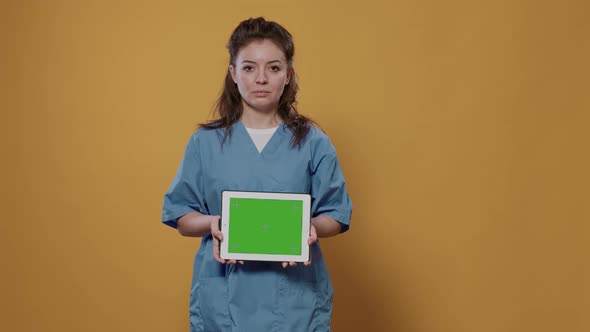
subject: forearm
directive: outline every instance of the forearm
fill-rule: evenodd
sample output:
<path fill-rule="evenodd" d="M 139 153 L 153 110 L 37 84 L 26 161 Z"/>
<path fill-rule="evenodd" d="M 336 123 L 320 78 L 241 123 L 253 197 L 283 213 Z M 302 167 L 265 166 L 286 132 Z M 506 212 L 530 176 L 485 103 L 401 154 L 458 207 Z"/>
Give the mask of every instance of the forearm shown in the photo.
<path fill-rule="evenodd" d="M 211 231 L 211 216 L 202 214 L 195 211 L 187 214 L 177 220 L 177 229 L 180 234 L 184 236 L 191 237 L 201 237 L 209 235 Z"/>
<path fill-rule="evenodd" d="M 317 234 L 318 238 L 331 237 L 340 234 L 341 230 L 341 224 L 337 221 L 327 215 L 320 215 L 311 219 L 311 224 L 315 227 Z"/>

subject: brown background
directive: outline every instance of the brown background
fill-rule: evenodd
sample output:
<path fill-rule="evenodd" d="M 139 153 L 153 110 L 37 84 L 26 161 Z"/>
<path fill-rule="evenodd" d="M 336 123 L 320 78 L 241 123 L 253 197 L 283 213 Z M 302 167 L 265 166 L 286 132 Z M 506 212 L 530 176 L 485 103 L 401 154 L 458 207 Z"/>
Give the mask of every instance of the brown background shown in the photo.
<path fill-rule="evenodd" d="M 269 1 L 1 1 L 2 186 L 0 331 L 188 331 L 188 301 L 193 255 L 199 243 L 159 224 L 162 198 L 175 173 L 186 142 L 198 122 L 208 119 L 228 64 L 225 43 L 234 27 L 245 18 L 262 15 L 283 24 L 296 37 L 296 68 L 301 82 L 300 111 L 316 119 L 334 140 L 355 207 L 350 233 L 322 241 L 336 291 L 333 325 L 334 331 L 466 332 L 589 331 L 590 167 L 589 149 L 590 101 L 590 7 L 587 1 Z"/>

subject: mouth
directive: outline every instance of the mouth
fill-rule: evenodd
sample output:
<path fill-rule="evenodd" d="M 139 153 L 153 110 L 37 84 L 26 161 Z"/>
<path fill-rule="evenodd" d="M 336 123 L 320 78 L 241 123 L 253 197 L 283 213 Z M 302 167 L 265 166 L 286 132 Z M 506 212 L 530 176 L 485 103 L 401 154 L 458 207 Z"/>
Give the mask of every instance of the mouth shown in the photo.
<path fill-rule="evenodd" d="M 253 94 L 257 96 L 266 96 L 271 93 L 269 92 L 271 91 L 256 90 L 258 91 L 253 91 Z"/>

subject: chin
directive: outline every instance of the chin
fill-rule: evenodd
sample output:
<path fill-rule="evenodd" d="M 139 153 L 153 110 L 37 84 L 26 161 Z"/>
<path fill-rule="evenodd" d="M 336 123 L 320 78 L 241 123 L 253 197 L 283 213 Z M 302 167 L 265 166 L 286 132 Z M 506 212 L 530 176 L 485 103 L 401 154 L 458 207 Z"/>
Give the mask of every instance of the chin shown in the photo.
<path fill-rule="evenodd" d="M 272 110 L 277 108 L 278 107 L 278 103 L 274 104 L 270 103 L 248 103 L 250 107 L 256 110 L 263 112 L 269 112 Z"/>

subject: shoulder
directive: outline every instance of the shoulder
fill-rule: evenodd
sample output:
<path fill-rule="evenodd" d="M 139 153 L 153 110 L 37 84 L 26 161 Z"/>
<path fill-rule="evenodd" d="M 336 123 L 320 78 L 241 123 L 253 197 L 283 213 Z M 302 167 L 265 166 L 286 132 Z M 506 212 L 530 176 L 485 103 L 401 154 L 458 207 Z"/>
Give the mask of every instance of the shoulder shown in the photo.
<path fill-rule="evenodd" d="M 221 134 L 222 136 L 223 134 L 223 129 L 211 129 L 200 127 L 192 134 L 190 139 L 192 143 L 196 143 L 198 144 L 202 142 L 206 142 L 215 140 L 215 141 L 219 140 Z"/>
<path fill-rule="evenodd" d="M 331 153 L 335 153 L 335 149 L 330 139 L 326 133 L 316 126 L 310 124 L 310 129 L 307 135 L 306 140 L 309 145 L 311 151 L 312 157 L 319 155 L 327 154 Z"/>
<path fill-rule="evenodd" d="M 314 125 L 310 124 L 309 127 L 309 131 L 307 135 L 306 140 L 312 145 L 323 144 L 330 143 L 330 140 L 326 133 L 323 131 L 318 127 Z"/>
<path fill-rule="evenodd" d="M 211 130 L 202 128 L 200 128 L 193 132 L 190 136 L 186 145 L 186 152 L 192 155 L 201 154 L 213 140 L 215 136 L 216 138 L 215 130 Z"/>

